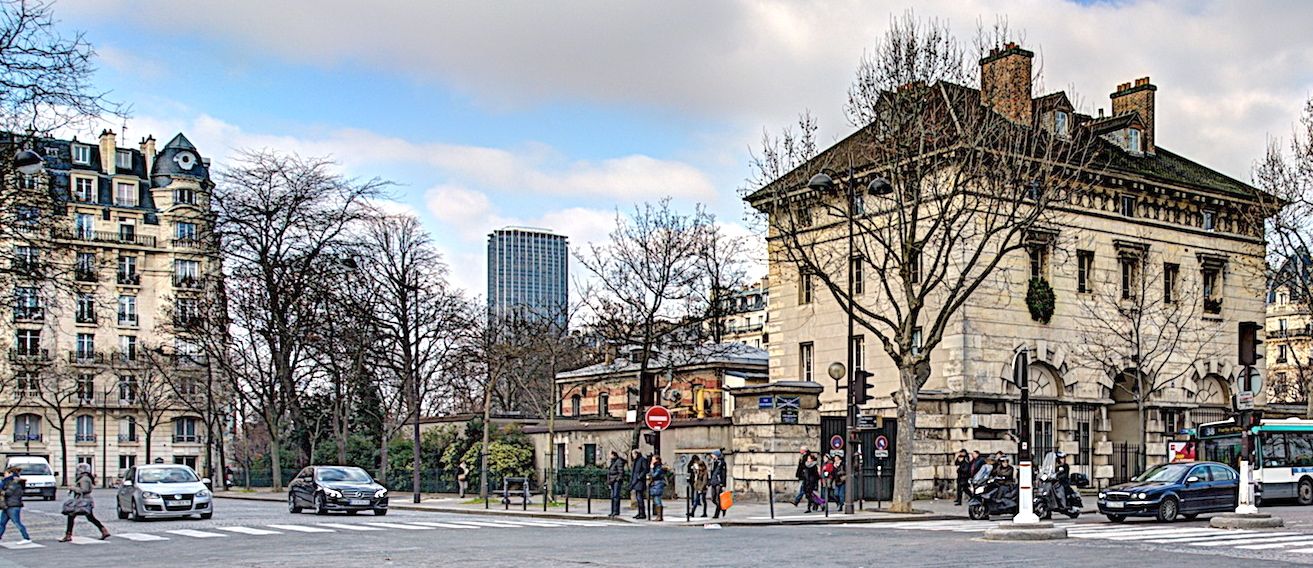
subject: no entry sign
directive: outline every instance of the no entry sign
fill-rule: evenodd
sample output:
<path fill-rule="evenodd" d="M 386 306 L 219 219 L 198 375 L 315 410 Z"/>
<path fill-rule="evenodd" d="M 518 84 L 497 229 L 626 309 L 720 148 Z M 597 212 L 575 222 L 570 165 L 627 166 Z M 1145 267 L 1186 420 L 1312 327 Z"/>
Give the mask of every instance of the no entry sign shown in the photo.
<path fill-rule="evenodd" d="M 658 432 L 667 429 L 671 423 L 672 419 L 670 411 L 661 405 L 648 408 L 644 416 L 645 425 L 650 429 Z"/>

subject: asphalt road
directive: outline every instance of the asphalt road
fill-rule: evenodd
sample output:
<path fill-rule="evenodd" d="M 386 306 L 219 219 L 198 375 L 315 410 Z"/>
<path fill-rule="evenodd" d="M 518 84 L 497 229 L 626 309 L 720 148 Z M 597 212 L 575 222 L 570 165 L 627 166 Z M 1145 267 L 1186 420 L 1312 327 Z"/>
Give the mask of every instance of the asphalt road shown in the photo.
<path fill-rule="evenodd" d="M 1071 524 L 1073 539 L 1047 543 L 998 543 L 979 539 L 986 522 L 953 521 L 855 525 L 702 528 L 527 519 L 395 510 L 385 517 L 290 515 L 282 503 L 220 499 L 213 520 L 165 520 L 136 523 L 114 519 L 112 494 L 96 495 L 102 519 L 116 536 L 102 543 L 91 526 L 80 519 L 75 543 L 55 543 L 64 528 L 58 502 L 30 502 L 24 514 L 38 548 L 12 549 L 18 537 L 11 526 L 0 542 L 0 567 L 97 566 L 260 566 L 264 567 L 455 566 L 580 566 L 649 567 L 654 564 L 706 566 L 744 566 L 814 564 L 829 566 L 1088 566 L 1120 564 L 1133 557 L 1136 566 L 1190 566 L 1207 567 L 1313 565 L 1313 552 L 1296 552 L 1313 546 L 1313 507 L 1278 506 L 1267 509 L 1290 521 L 1282 535 L 1256 534 L 1252 537 L 1210 531 L 1203 520 L 1164 525 L 1141 520 L 1115 526 L 1098 516 L 1085 516 Z"/>

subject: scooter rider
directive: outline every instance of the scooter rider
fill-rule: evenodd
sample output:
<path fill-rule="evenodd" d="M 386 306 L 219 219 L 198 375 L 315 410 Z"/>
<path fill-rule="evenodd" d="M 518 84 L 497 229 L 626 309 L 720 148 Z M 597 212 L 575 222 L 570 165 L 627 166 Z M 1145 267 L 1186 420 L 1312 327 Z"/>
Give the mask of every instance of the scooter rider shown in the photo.
<path fill-rule="evenodd" d="M 1070 477 L 1070 468 L 1065 459 L 1065 453 L 1060 451 L 1055 454 L 1056 459 L 1055 470 L 1055 477 L 1059 487 L 1057 494 L 1057 501 L 1061 510 L 1067 510 L 1068 495 L 1071 490 Z"/>

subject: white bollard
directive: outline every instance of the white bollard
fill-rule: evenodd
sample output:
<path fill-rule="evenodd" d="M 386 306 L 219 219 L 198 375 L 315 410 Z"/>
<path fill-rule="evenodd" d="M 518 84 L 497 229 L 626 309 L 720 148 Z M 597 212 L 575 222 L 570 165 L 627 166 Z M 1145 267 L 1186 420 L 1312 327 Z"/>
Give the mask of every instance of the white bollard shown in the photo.
<path fill-rule="evenodd" d="M 1253 472 L 1252 467 L 1248 460 L 1241 459 L 1239 463 L 1239 488 L 1238 503 L 1235 514 L 1258 514 L 1258 509 L 1254 503 L 1253 492 Z"/>
<path fill-rule="evenodd" d="M 1033 505 L 1033 478 L 1032 463 L 1028 460 L 1019 461 L 1019 483 L 1018 512 L 1012 521 L 1017 524 L 1033 524 L 1039 522 L 1039 518 L 1035 515 Z"/>

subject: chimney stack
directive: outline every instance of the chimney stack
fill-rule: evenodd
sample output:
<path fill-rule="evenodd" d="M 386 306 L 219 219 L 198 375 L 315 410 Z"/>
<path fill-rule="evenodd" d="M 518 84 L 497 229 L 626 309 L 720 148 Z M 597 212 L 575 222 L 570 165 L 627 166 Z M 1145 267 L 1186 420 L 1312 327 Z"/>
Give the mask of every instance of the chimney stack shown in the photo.
<path fill-rule="evenodd" d="M 101 161 L 101 166 L 108 175 L 115 175 L 116 171 L 116 135 L 111 129 L 102 130 L 99 139 L 99 149 Z"/>
<path fill-rule="evenodd" d="M 151 135 L 141 141 L 139 148 L 144 157 L 147 178 L 151 177 L 153 170 L 153 163 L 157 154 L 156 147 L 156 140 Z"/>
<path fill-rule="evenodd" d="M 1016 43 L 1008 42 L 1002 49 L 996 48 L 992 49 L 989 56 L 981 59 L 981 102 L 1016 124 L 1030 125 L 1032 121 L 1032 70 L 1033 52 L 1020 48 Z"/>
<path fill-rule="evenodd" d="M 1118 86 L 1116 91 L 1111 94 L 1112 116 L 1118 116 L 1132 112 L 1137 113 L 1143 126 L 1141 137 L 1144 153 L 1149 154 L 1155 153 L 1155 98 L 1156 86 L 1150 83 L 1149 77 L 1142 77 L 1131 83 L 1123 83 Z"/>

